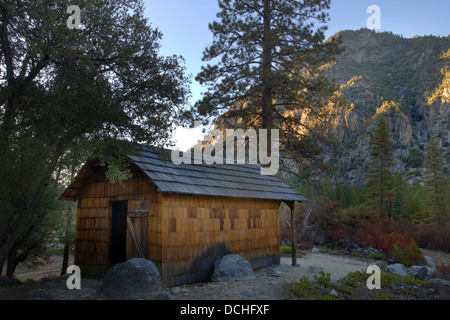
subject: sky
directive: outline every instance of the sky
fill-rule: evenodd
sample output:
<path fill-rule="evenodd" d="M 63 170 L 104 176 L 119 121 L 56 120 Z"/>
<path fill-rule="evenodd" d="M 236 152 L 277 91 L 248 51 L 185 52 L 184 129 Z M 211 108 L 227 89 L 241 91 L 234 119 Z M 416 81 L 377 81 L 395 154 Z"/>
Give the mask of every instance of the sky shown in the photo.
<path fill-rule="evenodd" d="M 203 50 L 212 42 L 212 35 L 208 28 L 208 24 L 214 21 L 219 8 L 216 0 L 145 0 L 145 14 L 152 26 L 158 28 L 163 34 L 161 54 L 165 56 L 174 55 L 181 55 L 185 60 L 186 72 L 192 75 L 192 82 L 191 89 L 192 93 L 191 104 L 200 99 L 205 89 L 195 82 L 195 76 L 201 71 Z M 410 38 L 416 35 L 422 36 L 427 35 L 446 36 L 450 34 L 450 0 L 331 0 L 331 7 L 329 11 L 330 19 L 328 24 L 327 38 L 341 30 L 357 30 L 367 26 L 367 22 L 373 13 L 367 13 L 368 6 L 375 5 L 379 7 L 381 15 L 381 27 L 380 32 L 389 31 Z M 192 146 L 202 137 L 202 130 L 178 128 L 175 134 L 176 148 L 183 151 Z"/>

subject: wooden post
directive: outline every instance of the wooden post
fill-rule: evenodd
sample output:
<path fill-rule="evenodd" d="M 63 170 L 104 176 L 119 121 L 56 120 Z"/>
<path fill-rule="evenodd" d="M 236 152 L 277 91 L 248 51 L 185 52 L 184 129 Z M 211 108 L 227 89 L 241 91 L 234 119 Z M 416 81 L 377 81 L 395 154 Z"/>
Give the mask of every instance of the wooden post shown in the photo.
<path fill-rule="evenodd" d="M 291 248 L 292 254 L 291 252 L 292 260 L 292 266 L 296 266 L 297 264 L 296 250 L 297 248 L 295 233 L 295 221 L 294 217 L 295 205 L 295 201 L 286 202 L 289 207 L 291 212 L 291 221 L 290 225 L 291 229 Z"/>

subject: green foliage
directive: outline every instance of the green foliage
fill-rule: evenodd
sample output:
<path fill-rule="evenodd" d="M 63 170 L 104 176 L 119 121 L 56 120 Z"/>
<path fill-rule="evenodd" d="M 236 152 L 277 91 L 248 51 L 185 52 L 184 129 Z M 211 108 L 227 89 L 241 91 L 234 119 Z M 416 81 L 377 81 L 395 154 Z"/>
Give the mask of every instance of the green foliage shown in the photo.
<path fill-rule="evenodd" d="M 338 283 L 351 287 L 356 288 L 358 287 L 358 283 L 361 283 L 367 280 L 367 274 L 361 271 L 356 271 L 358 272 L 353 272 L 349 273 L 344 277 L 338 280 Z"/>
<path fill-rule="evenodd" d="M 330 281 L 330 274 L 325 274 L 322 270 L 319 275 L 313 275 L 314 281 L 309 280 L 308 277 L 304 276 L 296 283 L 292 285 L 291 290 L 295 295 L 301 298 L 316 299 L 326 299 L 331 297 L 326 294 L 321 294 L 321 290 L 329 288 L 331 284 Z"/>
<path fill-rule="evenodd" d="M 376 260 L 384 260 L 384 255 L 380 253 L 381 254 L 369 253 L 369 257 Z"/>
<path fill-rule="evenodd" d="M 325 41 L 324 30 L 329 17 L 325 12 L 330 6 L 330 0 L 292 1 L 257 1 L 249 0 L 237 1 L 219 0 L 220 11 L 217 16 L 218 20 L 208 25 L 213 35 L 213 43 L 204 50 L 203 61 L 213 63 L 202 67 L 202 71 L 197 75 L 196 80 L 208 89 L 203 98 L 195 104 L 195 111 L 203 120 L 217 119 L 216 125 L 221 128 L 237 127 L 248 128 L 280 128 L 280 142 L 285 150 L 301 169 L 302 173 L 327 167 L 322 160 L 323 145 L 330 141 L 329 124 L 334 115 L 328 107 L 329 100 L 333 98 L 335 104 L 342 100 L 335 94 L 339 88 L 329 81 L 319 67 L 332 60 L 335 53 L 340 52 L 339 41 L 335 38 Z M 292 169 L 286 165 L 285 170 Z"/>
<path fill-rule="evenodd" d="M 385 209 L 385 203 L 391 183 L 391 178 L 390 168 L 393 164 L 392 160 L 393 146 L 392 142 L 390 138 L 385 118 L 381 114 L 377 121 L 374 134 L 369 143 L 371 156 L 370 167 L 366 175 L 367 181 L 367 187 L 369 191 L 370 198 L 376 203 L 379 208 L 381 217 L 384 217 Z"/>
<path fill-rule="evenodd" d="M 448 195 L 446 192 L 446 185 L 448 182 L 448 177 L 444 171 L 444 159 L 437 141 L 432 134 L 426 147 L 425 146 L 426 151 L 424 167 L 425 169 L 424 183 L 425 199 L 426 199 L 425 206 L 426 211 L 434 215 L 434 220 L 437 226 L 444 224 L 448 218 L 447 216 L 446 199 L 448 199 Z"/>
<path fill-rule="evenodd" d="M 416 149 L 412 149 L 409 156 L 406 160 L 406 165 L 411 168 L 418 168 L 422 167 L 425 158 L 423 154 L 423 153 Z"/>
<path fill-rule="evenodd" d="M 54 184 L 53 177 L 60 176 L 59 168 L 66 170 L 76 168 L 90 156 L 112 165 L 109 177 L 114 181 L 120 181 L 130 176 L 122 164 L 128 154 L 134 153 L 136 144 L 163 146 L 170 144 L 172 126 L 186 124 L 191 118 L 191 113 L 187 110 L 186 101 L 189 95 L 189 78 L 185 76 L 182 58 L 177 56 L 164 57 L 159 54 L 161 33 L 151 27 L 144 15 L 143 0 L 82 0 L 79 4 L 82 9 L 81 30 L 70 30 L 66 25 L 67 16 L 66 9 L 74 3 L 68 0 L 47 2 L 26 0 L 18 2 L 6 1 L 0 2 L 2 39 L 0 50 L 0 148 L 0 237 L 0 264 L 36 223 L 38 210 L 50 184 Z"/>
<path fill-rule="evenodd" d="M 280 248 L 280 252 L 283 254 L 291 254 L 292 252 L 292 247 L 287 245 L 282 245 Z"/>
<path fill-rule="evenodd" d="M 291 254 L 292 252 L 292 247 L 287 245 L 281 245 L 280 250 L 281 254 Z M 297 258 L 301 258 L 302 256 L 302 252 L 301 250 L 297 250 L 296 255 Z"/>
<path fill-rule="evenodd" d="M 314 275 L 313 277 L 317 284 L 323 288 L 328 288 L 330 285 L 330 274 L 325 274 L 325 272 L 324 271 L 320 271 L 319 276 L 318 275 Z"/>
<path fill-rule="evenodd" d="M 411 241 L 409 245 L 407 247 L 402 249 L 398 244 L 394 244 L 393 251 L 393 255 L 395 260 L 400 263 L 404 264 L 406 267 L 410 267 L 419 263 L 424 263 L 424 256 L 422 252 L 414 241 Z"/>

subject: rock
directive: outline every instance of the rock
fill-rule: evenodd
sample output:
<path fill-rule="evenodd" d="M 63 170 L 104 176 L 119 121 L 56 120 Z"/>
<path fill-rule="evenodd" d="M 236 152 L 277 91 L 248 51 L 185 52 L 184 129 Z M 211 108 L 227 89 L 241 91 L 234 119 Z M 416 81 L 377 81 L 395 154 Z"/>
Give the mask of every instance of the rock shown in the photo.
<path fill-rule="evenodd" d="M 424 258 L 426 262 L 427 265 L 432 267 L 436 266 L 436 264 L 434 260 L 432 258 L 428 256 L 424 256 Z"/>
<path fill-rule="evenodd" d="M 430 278 L 435 276 L 436 272 L 436 269 L 434 267 L 430 267 L 426 266 L 424 267 L 427 268 L 427 279 L 431 279 Z"/>
<path fill-rule="evenodd" d="M 313 249 L 312 247 L 312 253 L 320 253 L 320 250 L 318 248 L 314 247 Z"/>
<path fill-rule="evenodd" d="M 337 297 L 338 296 L 337 292 L 333 289 L 332 288 L 329 294 L 332 296 Z"/>
<path fill-rule="evenodd" d="M 346 263 L 352 265 L 357 265 L 360 263 L 355 260 L 351 259 L 346 259 L 345 262 Z"/>
<path fill-rule="evenodd" d="M 280 277 L 282 274 L 282 272 L 270 267 L 269 266 L 266 270 L 267 275 L 273 277 Z"/>
<path fill-rule="evenodd" d="M 175 297 L 174 297 L 166 292 L 162 292 L 160 293 L 155 297 L 159 300 L 176 300 Z"/>
<path fill-rule="evenodd" d="M 440 288 L 441 289 L 446 290 L 450 290 L 450 281 L 438 278 L 432 278 L 434 279 L 430 279 L 429 281 L 431 285 L 431 286 Z"/>
<path fill-rule="evenodd" d="M 254 279 L 255 275 L 252 267 L 249 261 L 245 258 L 241 256 L 233 254 L 225 256 L 216 262 L 213 274 L 212 273 L 211 280 L 214 282 L 222 282 L 238 280 L 245 280 Z"/>
<path fill-rule="evenodd" d="M 362 250 L 360 246 L 355 243 L 351 243 L 347 248 L 347 250 L 352 251 L 350 252 L 360 251 Z"/>
<path fill-rule="evenodd" d="M 387 270 L 392 273 L 402 276 L 408 276 L 407 269 L 403 264 L 397 263 L 396 264 L 392 264 L 388 266 L 387 265 Z"/>
<path fill-rule="evenodd" d="M 309 271 L 316 273 L 318 273 L 322 271 L 323 271 L 322 267 L 318 266 L 320 265 L 314 264 L 309 267 Z"/>
<path fill-rule="evenodd" d="M 369 248 L 368 247 L 367 252 L 370 253 L 378 255 L 382 254 L 380 251 L 374 248 Z"/>
<path fill-rule="evenodd" d="M 245 290 L 240 293 L 243 295 L 249 297 L 254 297 L 254 292 L 251 290 Z"/>
<path fill-rule="evenodd" d="M 313 240 L 313 244 L 315 245 L 319 245 L 320 246 L 325 244 L 327 240 L 326 236 L 324 234 L 322 235 L 321 235 L 317 237 Z"/>
<path fill-rule="evenodd" d="M 415 265 L 407 269 L 407 271 L 408 275 L 419 279 L 422 280 L 427 278 L 428 276 L 428 271 L 427 267 Z"/>
<path fill-rule="evenodd" d="M 108 270 L 103 280 L 103 289 L 106 294 L 112 298 L 125 300 L 142 298 L 146 299 L 150 299 L 162 292 L 161 277 L 157 268 L 151 261 L 140 258 L 135 258 L 126 262 L 117 264 Z"/>
<path fill-rule="evenodd" d="M 11 287 L 18 286 L 22 285 L 22 282 L 14 278 L 6 276 L 2 277 L 0 277 L 0 288 L 6 288 Z"/>
<path fill-rule="evenodd" d="M 171 293 L 173 294 L 177 294 L 180 293 L 181 289 L 179 287 L 175 287 L 171 289 Z"/>

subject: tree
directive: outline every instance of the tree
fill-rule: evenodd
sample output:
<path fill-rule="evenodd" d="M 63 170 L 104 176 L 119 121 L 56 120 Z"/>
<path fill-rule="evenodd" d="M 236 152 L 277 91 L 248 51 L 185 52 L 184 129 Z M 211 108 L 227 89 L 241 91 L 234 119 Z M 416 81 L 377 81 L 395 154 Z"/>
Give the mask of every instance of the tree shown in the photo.
<path fill-rule="evenodd" d="M 324 42 L 325 25 L 315 28 L 314 23 L 325 24 L 329 19 L 325 10 L 329 9 L 330 0 L 320 0 L 299 1 L 291 0 L 219 0 L 220 11 L 217 16 L 220 20 L 208 25 L 214 37 L 213 44 L 204 50 L 203 61 L 213 61 L 214 65 L 208 64 L 195 78 L 203 85 L 208 87 L 203 99 L 197 102 L 195 108 L 199 115 L 205 119 L 218 118 L 217 126 L 233 125 L 248 128 L 281 128 L 280 140 L 283 146 L 300 165 L 304 159 L 317 159 L 323 151 L 321 144 L 327 141 L 325 132 L 331 119 L 330 110 L 326 106 L 338 87 L 331 84 L 318 68 L 332 59 L 333 55 L 339 51 L 339 41 L 334 39 Z"/>
<path fill-rule="evenodd" d="M 448 195 L 446 191 L 445 179 L 446 175 L 444 171 L 444 159 L 437 142 L 437 141 L 431 133 L 428 143 L 425 148 L 426 152 L 425 156 L 424 169 L 425 169 L 424 180 L 425 202 L 426 210 L 434 214 L 436 225 L 440 226 L 442 222 L 443 214 L 445 214 L 445 200 Z"/>
<path fill-rule="evenodd" d="M 404 172 L 399 172 L 394 175 L 393 180 L 393 189 L 392 191 L 394 196 L 393 205 L 392 204 L 393 210 L 392 209 L 395 220 L 400 220 L 399 217 L 401 217 L 401 220 L 404 224 L 406 221 L 406 207 L 405 209 L 406 202 L 407 182 L 404 176 Z"/>
<path fill-rule="evenodd" d="M 369 191 L 369 195 L 372 199 L 376 199 L 379 204 L 380 217 L 384 218 L 386 209 L 385 207 L 386 197 L 388 195 L 391 184 L 391 174 L 389 169 L 393 164 L 391 156 L 393 152 L 393 144 L 390 138 L 385 118 L 381 115 L 380 115 L 377 121 L 374 134 L 371 139 L 369 144 L 371 157 L 370 166 L 366 176 L 367 180 L 367 186 Z"/>
<path fill-rule="evenodd" d="M 133 153 L 135 144 L 163 146 L 169 142 L 171 130 L 174 124 L 182 124 L 190 117 L 184 106 L 189 93 L 181 57 L 160 57 L 159 51 L 161 35 L 159 31 L 151 28 L 143 15 L 144 10 L 142 0 L 90 0 L 78 1 L 81 11 L 81 30 L 68 29 L 67 22 L 69 15 L 65 13 L 73 1 L 18 1 L 8 0 L 0 2 L 0 151 L 0 259 L 1 266 L 9 253 L 33 227 L 40 204 L 54 181 L 59 165 L 68 154 L 91 155 L 98 158 L 100 163 L 111 165 L 110 176 L 119 179 L 127 176 L 125 159 L 127 154 Z M 80 165 L 79 159 L 72 157 L 72 164 L 76 167 Z M 126 173 L 118 176 L 111 173 Z"/>

